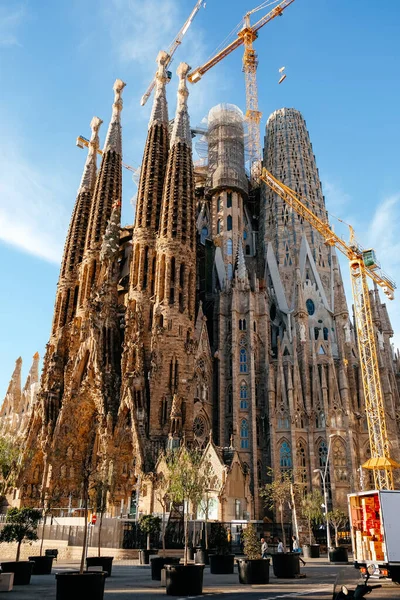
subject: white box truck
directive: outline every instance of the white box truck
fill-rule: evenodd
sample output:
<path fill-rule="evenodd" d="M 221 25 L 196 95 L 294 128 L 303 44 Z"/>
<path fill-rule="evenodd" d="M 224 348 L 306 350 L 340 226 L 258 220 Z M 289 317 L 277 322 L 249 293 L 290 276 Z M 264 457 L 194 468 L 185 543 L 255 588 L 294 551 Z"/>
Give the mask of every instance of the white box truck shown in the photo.
<path fill-rule="evenodd" d="M 355 567 L 365 574 L 368 565 L 374 565 L 376 573 L 390 578 L 400 584 L 400 490 L 382 490 L 380 491 L 367 491 L 348 495 L 349 513 L 353 555 Z"/>

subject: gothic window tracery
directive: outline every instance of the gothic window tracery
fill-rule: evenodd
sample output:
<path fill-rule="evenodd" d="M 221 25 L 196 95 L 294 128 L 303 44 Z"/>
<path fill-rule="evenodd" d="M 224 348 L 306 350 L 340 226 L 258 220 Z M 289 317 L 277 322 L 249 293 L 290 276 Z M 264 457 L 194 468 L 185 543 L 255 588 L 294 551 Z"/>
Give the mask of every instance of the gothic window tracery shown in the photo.
<path fill-rule="evenodd" d="M 319 467 L 321 468 L 325 468 L 327 460 L 328 449 L 325 440 L 321 440 L 318 447 Z"/>
<path fill-rule="evenodd" d="M 245 348 L 241 348 L 240 353 L 240 373 L 247 373 L 247 353 Z"/>
<path fill-rule="evenodd" d="M 248 409 L 248 390 L 247 386 L 245 382 L 242 382 L 240 388 L 240 407 L 243 411 Z"/>
<path fill-rule="evenodd" d="M 341 438 L 337 437 L 334 440 L 332 449 L 335 480 L 339 482 L 346 482 L 348 479 L 347 464 L 346 455 L 346 451 L 344 443 Z"/>
<path fill-rule="evenodd" d="M 297 457 L 299 479 L 301 484 L 307 484 L 307 467 L 306 448 L 305 444 L 301 439 L 297 444 L 297 449 L 296 453 Z"/>
<path fill-rule="evenodd" d="M 241 438 L 241 449 L 248 449 L 249 447 L 249 438 L 248 425 L 248 421 L 244 418 L 241 422 L 240 436 Z"/>
<path fill-rule="evenodd" d="M 280 468 L 282 473 L 287 472 L 292 468 L 292 462 L 291 449 L 289 443 L 285 440 L 280 444 L 279 454 Z"/>

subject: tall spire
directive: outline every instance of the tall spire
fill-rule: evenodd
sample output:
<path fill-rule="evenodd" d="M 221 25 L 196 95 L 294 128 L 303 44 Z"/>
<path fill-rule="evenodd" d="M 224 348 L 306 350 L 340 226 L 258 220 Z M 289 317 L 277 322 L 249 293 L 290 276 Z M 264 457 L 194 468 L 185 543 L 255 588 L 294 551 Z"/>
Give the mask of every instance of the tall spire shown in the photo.
<path fill-rule="evenodd" d="M 123 106 L 121 94 L 126 84 L 121 79 L 117 79 L 114 84 L 113 89 L 115 93 L 114 101 L 112 109 L 112 116 L 107 133 L 107 134 L 103 151 L 105 154 L 109 149 L 121 155 L 122 155 L 122 136 L 120 116 Z"/>
<path fill-rule="evenodd" d="M 126 84 L 122 80 L 117 79 L 114 84 L 113 88 L 115 93 L 111 120 L 108 129 L 104 147 L 101 165 L 94 192 L 87 232 L 85 251 L 90 250 L 99 251 L 106 228 L 111 215 L 112 207 L 116 201 L 121 201 L 122 193 L 122 141 L 120 115 L 123 106 L 121 95 L 122 91 Z"/>
<path fill-rule="evenodd" d="M 190 69 L 189 65 L 186 63 L 181 63 L 176 71 L 179 78 L 178 95 L 177 108 L 172 133 L 171 138 L 171 147 L 179 142 L 184 143 L 191 147 L 192 142 L 190 124 L 187 104 L 187 100 L 189 93 L 187 87 L 187 75 Z"/>
<path fill-rule="evenodd" d="M 153 105 L 149 123 L 149 128 L 155 123 L 161 123 L 168 124 L 168 111 L 165 86 L 168 80 L 167 71 L 166 73 L 165 65 L 168 55 L 165 51 L 160 51 L 157 57 L 156 61 L 158 65 L 158 69 L 156 75 L 156 86 Z"/>
<path fill-rule="evenodd" d="M 103 121 L 96 116 L 92 118 L 90 125 L 92 131 L 90 140 L 88 153 L 80 185 L 78 189 L 76 201 L 65 244 L 64 253 L 60 273 L 60 284 L 63 278 L 73 271 L 75 266 L 81 262 L 83 255 L 90 210 L 93 193 L 96 181 L 97 169 L 97 153 L 99 146 L 99 129 Z"/>
<path fill-rule="evenodd" d="M 185 63 L 181 63 L 177 70 L 179 80 L 177 106 L 171 138 L 170 149 L 164 186 L 160 230 L 160 236 L 180 241 L 185 244 L 188 239 L 192 250 L 194 248 L 195 238 L 195 207 L 193 170 L 191 144 L 191 136 L 189 116 L 187 106 L 188 91 L 186 83 L 186 78 L 190 67 Z"/>
<path fill-rule="evenodd" d="M 165 60 L 167 56 L 165 52 L 160 52 L 157 57 L 158 67 L 156 78 L 156 87 L 146 143 L 143 156 L 136 206 L 135 227 L 135 240 L 142 229 L 145 237 L 143 241 L 146 245 L 150 242 L 150 238 L 157 233 L 159 226 L 164 181 L 169 149 L 168 116 L 168 110 L 165 91 L 165 86 L 167 79 L 165 68 Z"/>
<path fill-rule="evenodd" d="M 99 146 L 99 137 L 98 133 L 100 127 L 103 122 L 99 117 L 94 116 L 90 124 L 92 132 L 88 148 L 88 153 L 80 185 L 78 189 L 78 194 L 85 192 L 92 192 L 94 188 L 96 179 L 97 169 L 97 154 Z"/>

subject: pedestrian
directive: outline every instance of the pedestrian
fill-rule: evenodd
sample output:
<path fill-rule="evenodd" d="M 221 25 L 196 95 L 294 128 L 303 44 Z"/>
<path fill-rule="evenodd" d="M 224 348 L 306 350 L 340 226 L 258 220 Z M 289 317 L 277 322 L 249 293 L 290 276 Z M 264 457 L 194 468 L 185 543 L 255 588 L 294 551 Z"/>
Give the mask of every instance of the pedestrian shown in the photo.
<path fill-rule="evenodd" d="M 266 541 L 265 538 L 261 538 L 261 551 L 262 559 L 266 559 L 267 558 L 268 550 L 268 546 Z"/>
<path fill-rule="evenodd" d="M 277 552 L 280 553 L 284 553 L 284 548 L 282 540 L 278 536 L 277 540 L 278 540 Z"/>
<path fill-rule="evenodd" d="M 301 549 L 299 545 L 299 543 L 295 535 L 293 535 L 292 538 L 292 544 L 293 552 L 301 554 Z M 299 558 L 300 562 L 304 565 L 306 564 L 304 560 L 300 557 Z"/>

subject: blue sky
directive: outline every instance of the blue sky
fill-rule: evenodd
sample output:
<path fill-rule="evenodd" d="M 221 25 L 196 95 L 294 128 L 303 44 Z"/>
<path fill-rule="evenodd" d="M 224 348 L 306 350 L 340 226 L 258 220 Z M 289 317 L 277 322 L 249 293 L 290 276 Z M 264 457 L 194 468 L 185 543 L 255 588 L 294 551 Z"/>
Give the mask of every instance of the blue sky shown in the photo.
<path fill-rule="evenodd" d="M 74 146 L 77 134 L 88 136 L 92 115 L 103 118 L 102 141 L 111 112 L 113 82 L 118 76 L 125 81 L 123 118 L 125 163 L 140 165 L 151 102 L 143 109 L 138 103 L 153 74 L 158 50 L 167 48 L 196 1 L 193 0 L 0 0 L 0 283 L 0 400 L 4 396 L 17 356 L 23 356 L 25 377 L 36 349 L 43 356 L 50 329 L 58 271 L 64 240 L 86 154 Z M 400 5 L 397 0 L 388 0 L 381 11 L 378 3 L 366 0 L 295 0 L 283 16 L 265 26 L 255 44 L 259 56 L 258 85 L 263 128 L 270 112 L 283 106 L 295 107 L 304 113 L 324 188 L 328 210 L 353 224 L 362 245 L 375 247 L 386 271 L 400 282 L 400 200 L 399 163 L 400 111 L 399 45 Z M 206 8 L 201 10 L 178 51 L 171 70 L 183 59 L 194 67 L 206 61 L 254 3 L 250 0 L 208 0 Z M 238 49 L 190 89 L 189 105 L 193 124 L 198 124 L 212 106 L 223 101 L 245 106 L 244 81 L 241 69 L 242 51 Z M 124 174 L 123 223 L 133 222 L 132 197 L 136 190 L 129 173 Z M 393 324 L 400 334 L 399 299 L 389 306 Z M 171 115 L 175 107 L 176 76 L 168 88 Z M 278 68 L 286 65 L 287 81 L 278 86 Z M 346 263 L 341 267 L 348 281 Z"/>

